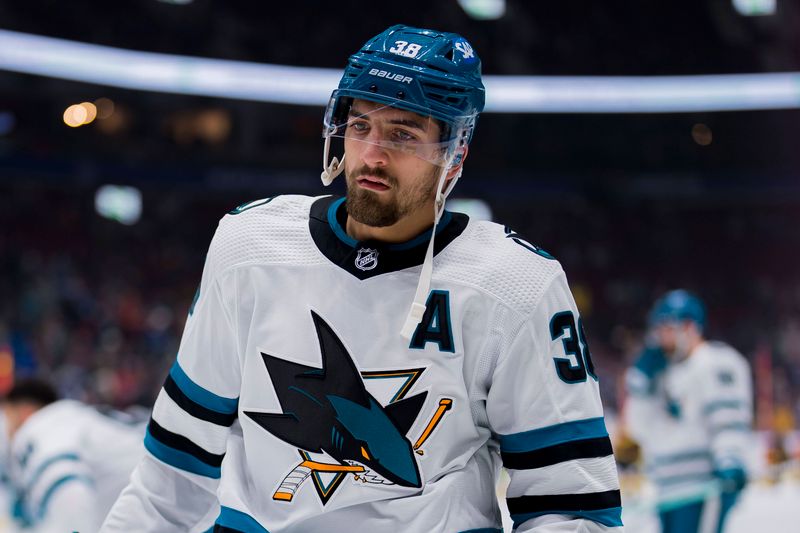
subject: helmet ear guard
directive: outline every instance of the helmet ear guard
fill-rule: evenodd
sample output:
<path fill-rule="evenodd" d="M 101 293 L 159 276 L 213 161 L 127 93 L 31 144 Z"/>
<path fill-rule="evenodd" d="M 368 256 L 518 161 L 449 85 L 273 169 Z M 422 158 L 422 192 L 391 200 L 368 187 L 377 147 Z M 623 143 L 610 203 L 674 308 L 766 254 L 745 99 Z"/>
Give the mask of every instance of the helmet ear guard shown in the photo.
<path fill-rule="evenodd" d="M 448 167 L 450 169 L 454 168 L 462 164 L 468 152 L 468 141 L 465 139 L 471 136 L 471 132 L 464 131 L 455 149 L 455 153 L 453 158 Z"/>

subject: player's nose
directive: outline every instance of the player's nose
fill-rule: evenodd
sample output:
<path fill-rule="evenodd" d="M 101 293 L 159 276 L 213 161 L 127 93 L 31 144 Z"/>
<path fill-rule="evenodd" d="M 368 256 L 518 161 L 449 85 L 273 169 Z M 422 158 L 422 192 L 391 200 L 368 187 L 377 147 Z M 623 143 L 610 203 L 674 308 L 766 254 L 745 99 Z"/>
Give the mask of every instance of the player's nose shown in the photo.
<path fill-rule="evenodd" d="M 370 167 L 385 166 L 388 162 L 389 157 L 388 148 L 382 146 L 380 137 L 373 134 L 362 141 L 361 145 L 360 157 L 363 163 Z"/>

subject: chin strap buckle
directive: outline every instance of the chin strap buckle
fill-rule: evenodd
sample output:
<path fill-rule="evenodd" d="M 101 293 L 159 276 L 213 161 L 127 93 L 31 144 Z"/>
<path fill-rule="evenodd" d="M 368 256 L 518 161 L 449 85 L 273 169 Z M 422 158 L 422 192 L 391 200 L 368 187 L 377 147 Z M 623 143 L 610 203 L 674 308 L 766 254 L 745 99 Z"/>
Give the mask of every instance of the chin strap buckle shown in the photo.
<path fill-rule="evenodd" d="M 324 144 L 323 157 L 323 170 L 320 176 L 324 186 L 329 186 L 333 181 L 344 169 L 344 165 L 345 155 L 343 155 L 341 160 L 334 156 L 330 162 L 328 162 L 330 146 L 330 137 L 326 136 Z"/>

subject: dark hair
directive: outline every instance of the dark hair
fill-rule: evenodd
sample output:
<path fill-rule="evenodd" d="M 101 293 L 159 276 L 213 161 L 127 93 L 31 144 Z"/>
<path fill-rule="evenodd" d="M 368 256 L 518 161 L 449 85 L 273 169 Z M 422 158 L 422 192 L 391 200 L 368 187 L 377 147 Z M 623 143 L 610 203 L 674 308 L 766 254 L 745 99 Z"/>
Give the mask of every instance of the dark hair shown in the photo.
<path fill-rule="evenodd" d="M 42 379 L 30 378 L 18 380 L 4 398 L 7 403 L 32 403 L 43 407 L 52 403 L 58 400 L 58 394 L 54 387 L 48 382 Z"/>

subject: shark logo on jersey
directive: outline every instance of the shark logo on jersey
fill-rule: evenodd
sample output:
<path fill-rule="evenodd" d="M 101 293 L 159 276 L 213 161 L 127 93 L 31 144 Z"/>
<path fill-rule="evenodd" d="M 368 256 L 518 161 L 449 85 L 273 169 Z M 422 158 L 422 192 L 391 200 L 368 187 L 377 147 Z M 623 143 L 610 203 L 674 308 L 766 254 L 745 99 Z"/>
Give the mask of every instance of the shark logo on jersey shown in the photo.
<path fill-rule="evenodd" d="M 355 262 L 355 266 L 362 271 L 367 271 L 376 268 L 378 264 L 378 251 L 370 248 L 362 248 L 358 250 Z"/>
<path fill-rule="evenodd" d="M 415 454 L 422 455 L 421 447 L 453 404 L 450 398 L 441 398 L 436 409 L 414 446 L 405 436 L 419 415 L 427 397 L 427 392 L 405 396 L 425 369 L 419 369 L 372 372 L 359 372 L 343 344 L 327 323 L 311 311 L 322 355 L 322 368 L 316 368 L 284 360 L 262 353 L 262 357 L 281 405 L 283 413 L 244 412 L 247 416 L 268 432 L 298 449 L 300 461 L 284 478 L 273 495 L 274 500 L 291 502 L 301 485 L 312 476 L 321 502 L 325 504 L 348 474 L 353 474 L 355 480 L 364 483 L 420 488 L 422 481 Z M 365 379 L 405 376 L 401 387 L 386 405 L 382 405 L 365 387 Z M 312 454 L 324 454 L 325 458 L 313 459 Z"/>

